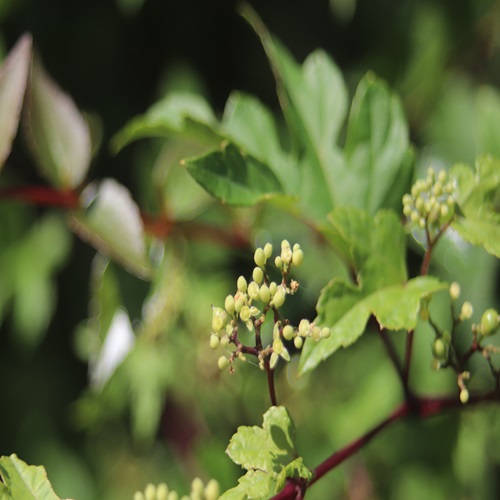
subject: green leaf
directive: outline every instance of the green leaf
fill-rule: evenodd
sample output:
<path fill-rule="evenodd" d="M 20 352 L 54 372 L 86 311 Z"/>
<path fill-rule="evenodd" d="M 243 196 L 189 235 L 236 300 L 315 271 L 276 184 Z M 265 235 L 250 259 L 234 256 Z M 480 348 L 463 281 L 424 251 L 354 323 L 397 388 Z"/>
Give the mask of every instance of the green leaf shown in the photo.
<path fill-rule="evenodd" d="M 405 251 L 406 247 L 403 227 L 394 212 L 381 209 L 373 219 L 367 212 L 351 206 L 335 208 L 328 216 L 331 226 L 322 226 L 322 232 L 343 259 L 358 283 L 367 291 L 375 290 L 383 286 L 405 282 L 407 277 L 405 259 Z"/>
<path fill-rule="evenodd" d="M 114 137 L 111 142 L 111 149 L 116 153 L 132 142 L 142 138 L 180 136 L 199 139 L 211 145 L 219 143 L 223 138 L 217 131 L 217 121 L 209 105 L 203 97 L 192 93 L 184 92 L 175 92 L 168 95 L 156 103 L 144 114 L 133 119 L 120 131 Z"/>
<path fill-rule="evenodd" d="M 250 470 L 245 475 L 238 479 L 239 485 L 227 491 L 219 497 L 219 500 L 235 500 L 260 499 L 269 498 L 275 491 L 275 480 L 270 475 L 258 470 Z"/>
<path fill-rule="evenodd" d="M 195 180 L 211 194 L 223 203 L 239 206 L 251 206 L 282 192 L 280 183 L 270 168 L 251 156 L 243 153 L 235 145 L 229 144 L 220 151 L 215 151 L 199 157 L 185 160 L 186 167 Z"/>
<path fill-rule="evenodd" d="M 274 119 L 270 111 L 255 97 L 239 92 L 232 92 L 226 104 L 222 121 L 222 127 L 228 139 L 235 143 L 261 162 L 269 166 L 280 181 L 281 185 L 285 187 L 287 192 L 292 193 L 297 190 L 297 169 L 292 160 L 287 159 L 282 150 Z"/>
<path fill-rule="evenodd" d="M 3 482 L 0 482 L 0 498 L 3 500 L 26 500 L 30 499 L 37 500 L 59 500 L 59 498 L 55 493 L 49 481 L 44 466 L 30 466 L 21 460 L 13 453 L 10 457 L 4 456 L 0 457 L 0 475 Z"/>
<path fill-rule="evenodd" d="M 69 219 L 71 228 L 84 240 L 88 242 L 101 252 L 115 259 L 131 272 L 144 279 L 150 276 L 150 265 L 146 255 L 146 249 L 144 229 L 139 209 L 126 188 L 111 179 L 104 179 L 98 187 L 93 184 L 89 185 L 82 193 L 81 198 L 86 210 L 72 214 Z"/>
<path fill-rule="evenodd" d="M 90 164 L 92 149 L 90 131 L 87 123 L 70 97 L 61 90 L 49 77 L 39 62 L 35 60 L 27 96 L 27 105 L 24 120 L 24 130 L 31 150 L 35 160 L 42 174 L 56 187 L 66 189 L 76 188 L 81 184 L 87 173 Z"/>
<path fill-rule="evenodd" d="M 384 287 L 367 295 L 362 289 L 337 278 L 333 279 L 323 290 L 317 305 L 318 316 L 315 321 L 318 325 L 331 327 L 331 336 L 318 342 L 307 340 L 302 351 L 299 366 L 299 370 L 302 375 L 312 370 L 329 357 L 341 347 L 346 347 L 354 343 L 364 333 L 369 317 L 374 315 L 381 328 L 395 331 L 402 330 L 411 330 L 415 329 L 422 297 L 444 289 L 448 286 L 435 278 L 426 276 L 413 279 L 404 284 L 397 284 Z"/>
<path fill-rule="evenodd" d="M 408 186 L 396 182 L 401 175 L 408 181 L 411 173 L 412 157 L 409 148 L 408 128 L 399 98 L 389 90 L 386 84 L 369 72 L 360 82 L 353 101 L 348 121 L 346 141 L 344 151 L 347 170 L 337 184 L 341 189 L 338 194 L 340 204 L 356 204 L 373 214 L 380 208 L 386 206 L 388 198 L 401 198 Z"/>
<path fill-rule="evenodd" d="M 248 470 L 247 474 L 239 479 L 239 485 L 225 493 L 221 498 L 228 499 L 251 498 L 266 498 L 281 489 L 286 478 L 299 476 L 307 479 L 311 479 L 311 473 L 303 464 L 301 459 L 297 459 L 297 454 L 294 443 L 295 437 L 295 428 L 286 408 L 272 406 L 264 415 L 262 428 L 257 426 L 249 427 L 241 425 L 231 439 L 226 451 L 233 461 Z"/>
<path fill-rule="evenodd" d="M 13 141 L 17 131 L 27 82 L 29 67 L 31 61 L 32 49 L 32 39 L 30 35 L 24 34 L 12 49 L 3 63 L 0 72 L 0 169 L 4 164 L 6 159 L 10 153 Z"/>
<path fill-rule="evenodd" d="M 452 224 L 452 228 L 466 241 L 477 246 L 483 246 L 488 253 L 500 258 L 500 160 L 489 156 L 479 157 L 476 163 L 476 175 L 469 167 L 460 164 L 454 166 L 450 173 L 450 177 L 455 179 L 457 185 L 459 213 Z"/>

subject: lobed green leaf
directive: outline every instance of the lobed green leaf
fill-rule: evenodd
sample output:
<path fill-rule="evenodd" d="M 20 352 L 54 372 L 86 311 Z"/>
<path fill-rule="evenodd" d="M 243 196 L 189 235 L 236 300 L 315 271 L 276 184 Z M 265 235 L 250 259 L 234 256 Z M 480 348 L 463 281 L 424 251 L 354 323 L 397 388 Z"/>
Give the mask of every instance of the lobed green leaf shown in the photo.
<path fill-rule="evenodd" d="M 239 206 L 251 206 L 282 192 L 281 186 L 275 175 L 269 167 L 253 157 L 244 153 L 232 144 L 226 144 L 221 151 L 215 151 L 199 157 L 184 161 L 188 171 L 199 184 L 222 203 Z"/>
<path fill-rule="evenodd" d="M 25 499 L 48 500 L 60 500 L 53 490 L 52 486 L 47 477 L 44 466 L 30 466 L 21 460 L 14 454 L 8 456 L 4 456 L 0 457 L 0 474 L 2 481 L 0 481 L 0 498 L 3 500 L 20 500 Z"/>
<path fill-rule="evenodd" d="M 447 288 L 446 284 L 433 277 L 415 277 L 404 284 L 386 286 L 367 295 L 362 289 L 337 278 L 331 281 L 323 290 L 317 305 L 318 316 L 314 323 L 323 326 L 328 326 L 331 330 L 331 336 L 318 342 L 307 340 L 302 351 L 299 366 L 299 370 L 302 375 L 312 370 L 329 357 L 341 347 L 347 347 L 359 339 L 366 329 L 369 318 L 373 315 L 381 327 L 392 331 L 405 330 L 413 330 L 416 325 L 421 299 L 425 296 Z"/>

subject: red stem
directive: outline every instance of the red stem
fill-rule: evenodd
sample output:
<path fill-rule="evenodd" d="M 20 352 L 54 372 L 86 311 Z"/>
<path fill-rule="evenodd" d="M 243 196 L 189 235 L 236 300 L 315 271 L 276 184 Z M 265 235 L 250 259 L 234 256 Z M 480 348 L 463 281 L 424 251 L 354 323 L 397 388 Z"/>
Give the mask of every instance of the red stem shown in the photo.
<path fill-rule="evenodd" d="M 75 209 L 79 207 L 79 194 L 73 190 L 58 190 L 50 187 L 40 186 L 26 186 L 24 187 L 5 188 L 0 190 L 0 199 L 9 199 L 20 200 L 27 203 L 46 206 L 52 206 L 69 209 Z"/>

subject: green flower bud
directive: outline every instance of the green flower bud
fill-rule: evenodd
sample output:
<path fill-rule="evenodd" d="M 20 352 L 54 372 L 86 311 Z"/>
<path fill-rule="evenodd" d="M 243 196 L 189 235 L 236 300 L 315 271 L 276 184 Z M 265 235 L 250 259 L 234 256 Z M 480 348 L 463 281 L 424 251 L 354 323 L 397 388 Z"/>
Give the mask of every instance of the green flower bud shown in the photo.
<path fill-rule="evenodd" d="M 330 328 L 326 327 L 323 327 L 321 331 L 321 337 L 325 339 L 330 337 L 331 333 L 331 332 Z"/>
<path fill-rule="evenodd" d="M 303 253 L 301 249 L 300 248 L 298 249 L 293 251 L 292 256 L 292 262 L 294 266 L 298 266 L 302 263 L 303 259 Z"/>
<path fill-rule="evenodd" d="M 290 362 L 290 355 L 288 351 L 284 346 L 280 354 L 280 355 L 285 361 Z"/>
<path fill-rule="evenodd" d="M 473 313 L 473 307 L 471 303 L 467 301 L 465 302 L 464 302 L 462 306 L 461 311 L 459 318 L 461 320 L 466 320 L 471 318 Z"/>
<path fill-rule="evenodd" d="M 191 496 L 197 496 L 201 498 L 203 496 L 204 492 L 204 487 L 203 482 L 200 478 L 196 477 L 198 478 L 194 478 L 191 484 Z"/>
<path fill-rule="evenodd" d="M 168 500 L 178 500 L 178 493 L 175 491 L 171 491 L 173 492 L 169 492 L 167 499 Z"/>
<path fill-rule="evenodd" d="M 134 495 L 133 500 L 145 500 L 144 494 L 140 491 L 136 491 Z"/>
<path fill-rule="evenodd" d="M 433 353 L 435 357 L 439 359 L 443 359 L 445 357 L 446 351 L 446 347 L 442 339 L 441 338 L 437 338 L 433 343 Z"/>
<path fill-rule="evenodd" d="M 259 315 L 261 312 L 257 307 L 253 306 L 251 307 L 250 308 L 250 315 L 251 317 L 255 317 Z"/>
<path fill-rule="evenodd" d="M 286 247 L 282 248 L 281 254 L 281 258 L 284 264 L 289 264 L 293 261 L 292 260 L 293 253 L 289 245 Z"/>
<path fill-rule="evenodd" d="M 270 292 L 272 297 L 276 293 L 277 287 L 278 286 L 276 282 L 271 282 L 269 286 Z"/>
<path fill-rule="evenodd" d="M 250 298 L 255 299 L 259 298 L 260 291 L 259 286 L 256 282 L 251 282 L 248 286 L 248 287 L 247 291 Z"/>
<path fill-rule="evenodd" d="M 218 366 L 220 370 L 222 370 L 226 368 L 228 366 L 229 362 L 226 356 L 220 356 L 218 360 Z"/>
<path fill-rule="evenodd" d="M 261 286 L 260 291 L 260 300 L 265 304 L 269 303 L 271 296 L 270 291 L 267 285 L 266 286 L 265 284 Z"/>
<path fill-rule="evenodd" d="M 460 391 L 460 400 L 462 404 L 466 404 L 468 402 L 469 398 L 469 391 L 465 388 Z"/>
<path fill-rule="evenodd" d="M 214 307 L 213 309 L 212 324 L 212 328 L 215 332 L 219 332 L 220 331 L 226 326 L 228 318 L 227 314 L 223 309 L 218 307 Z"/>
<path fill-rule="evenodd" d="M 233 296 L 232 295 L 228 295 L 225 300 L 225 308 L 227 312 L 229 315 L 233 315 L 235 312 L 235 301 Z"/>
<path fill-rule="evenodd" d="M 412 202 L 412 198 L 410 194 L 407 193 L 403 195 L 402 200 L 403 205 L 410 205 Z"/>
<path fill-rule="evenodd" d="M 315 341 L 319 341 L 321 337 L 321 330 L 318 326 L 314 327 L 311 335 L 312 337 Z"/>
<path fill-rule="evenodd" d="M 450 286 L 449 292 L 452 299 L 452 300 L 456 300 L 459 298 L 460 294 L 460 287 L 459 283 L 455 282 L 452 282 Z"/>
<path fill-rule="evenodd" d="M 290 325 L 286 325 L 283 329 L 283 337 L 288 341 L 292 339 L 294 335 L 294 330 L 292 326 Z"/>
<path fill-rule="evenodd" d="M 266 258 L 267 259 L 271 257 L 273 249 L 273 247 L 271 243 L 266 243 L 263 250 Z"/>
<path fill-rule="evenodd" d="M 241 293 L 245 293 L 247 289 L 247 283 L 246 279 L 242 276 L 240 276 L 237 281 L 237 288 Z"/>
<path fill-rule="evenodd" d="M 279 269 L 281 269 L 283 265 L 282 257 L 278 256 L 275 259 L 275 266 Z"/>
<path fill-rule="evenodd" d="M 274 352 L 279 355 L 280 354 L 281 354 L 284 348 L 283 343 L 280 338 L 278 338 L 273 341 L 272 349 L 273 347 L 273 352 Z"/>
<path fill-rule="evenodd" d="M 162 483 L 160 484 L 159 484 L 156 490 L 156 496 L 157 500 L 168 500 L 168 488 L 166 484 L 167 483 Z"/>
<path fill-rule="evenodd" d="M 220 344 L 224 347 L 228 346 L 230 341 L 230 339 L 228 335 L 222 335 L 220 338 Z"/>
<path fill-rule="evenodd" d="M 406 217 L 410 217 L 411 213 L 412 213 L 413 209 L 411 205 L 404 205 L 403 208 L 403 213 Z"/>
<path fill-rule="evenodd" d="M 205 497 L 206 500 L 216 500 L 219 498 L 220 494 L 220 490 L 218 482 L 214 479 L 211 479 L 207 484 L 204 491 Z"/>
<path fill-rule="evenodd" d="M 264 276 L 264 274 L 262 268 L 258 267 L 254 268 L 252 276 L 254 281 L 259 284 L 262 283 Z"/>
<path fill-rule="evenodd" d="M 301 349 L 303 344 L 303 338 L 299 336 L 296 336 L 294 339 L 294 344 L 297 349 Z"/>
<path fill-rule="evenodd" d="M 245 295 L 241 294 L 235 296 L 235 312 L 239 314 L 244 304 L 245 306 L 246 299 Z"/>
<path fill-rule="evenodd" d="M 266 263 L 266 257 L 263 249 L 258 247 L 255 251 L 254 256 L 254 260 L 257 266 L 262 267 L 264 267 Z"/>
<path fill-rule="evenodd" d="M 419 213 L 423 213 L 424 205 L 425 203 L 423 198 L 422 197 L 418 197 L 415 202 L 415 207 Z"/>
<path fill-rule="evenodd" d="M 241 321 L 245 322 L 249 320 L 250 318 L 250 308 L 246 305 L 244 305 L 241 309 L 240 314 L 239 312 Z"/>
<path fill-rule="evenodd" d="M 298 329 L 300 335 L 304 337 L 308 335 L 309 333 L 310 328 L 310 324 L 308 320 L 304 319 L 302 319 L 299 324 Z"/>
<path fill-rule="evenodd" d="M 272 302 L 275 307 L 278 308 L 282 306 L 285 300 L 285 292 L 282 286 L 278 286 L 276 291 L 273 297 Z"/>
<path fill-rule="evenodd" d="M 495 309 L 491 308 L 486 310 L 483 314 L 481 318 L 480 327 L 480 333 L 484 336 L 491 335 L 497 331 L 500 325 L 500 318 L 497 311 Z"/>
<path fill-rule="evenodd" d="M 279 338 L 280 334 L 280 329 L 281 323 L 282 322 L 278 321 L 274 324 L 273 331 L 273 340 Z"/>
<path fill-rule="evenodd" d="M 146 500 L 156 500 L 156 488 L 153 484 L 149 483 L 146 487 L 144 494 Z"/>
<path fill-rule="evenodd" d="M 220 339 L 218 335 L 212 334 L 210 338 L 210 348 L 214 350 L 217 349 L 220 343 Z"/>

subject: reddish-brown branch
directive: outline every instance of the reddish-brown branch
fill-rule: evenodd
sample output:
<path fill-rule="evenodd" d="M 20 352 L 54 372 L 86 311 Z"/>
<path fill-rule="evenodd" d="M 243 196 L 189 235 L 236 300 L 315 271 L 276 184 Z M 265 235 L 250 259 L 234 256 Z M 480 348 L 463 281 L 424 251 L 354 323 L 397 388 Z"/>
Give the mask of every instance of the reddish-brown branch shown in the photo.
<path fill-rule="evenodd" d="M 5 199 L 9 199 L 18 200 L 26 203 L 44 206 L 50 206 L 69 209 L 75 209 L 79 207 L 79 194 L 73 190 L 58 190 L 50 187 L 42 186 L 26 186 L 22 187 L 5 188 L 0 190 L 0 200 Z"/>
<path fill-rule="evenodd" d="M 360 450 L 364 446 L 368 443 L 380 432 L 389 425 L 407 416 L 412 415 L 421 418 L 428 418 L 442 413 L 449 410 L 468 407 L 485 402 L 500 402 L 500 391 L 495 390 L 484 394 L 472 395 L 466 405 L 462 404 L 457 396 L 451 397 L 410 397 L 386 418 L 362 436 L 334 453 L 320 464 L 313 470 L 314 476 L 307 486 L 311 486 L 323 476 Z M 300 480 L 290 479 L 281 492 L 274 496 L 272 500 L 297 500 L 303 497 L 303 487 Z"/>

